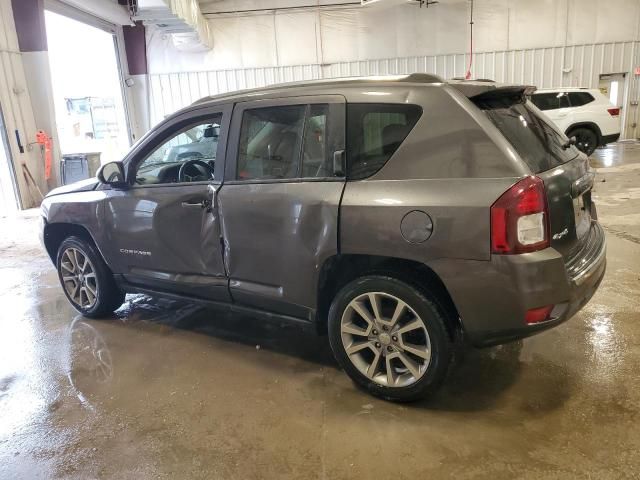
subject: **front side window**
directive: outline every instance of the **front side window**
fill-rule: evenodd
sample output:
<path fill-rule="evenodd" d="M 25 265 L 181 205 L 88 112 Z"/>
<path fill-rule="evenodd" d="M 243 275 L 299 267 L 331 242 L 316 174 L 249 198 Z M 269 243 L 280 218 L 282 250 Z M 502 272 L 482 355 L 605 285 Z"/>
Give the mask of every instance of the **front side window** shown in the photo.
<path fill-rule="evenodd" d="M 137 169 L 136 178 L 136 183 L 141 185 L 201 181 L 213 179 L 222 114 L 207 119 L 203 122 L 180 131 L 163 142 L 144 159 Z"/>
<path fill-rule="evenodd" d="M 348 176 L 352 179 L 361 179 L 371 176 L 381 168 L 399 147 L 417 122 L 422 113 L 422 108 L 416 105 L 376 104 L 349 104 L 347 116 L 348 117 L 347 136 L 348 140 L 347 149 Z"/>

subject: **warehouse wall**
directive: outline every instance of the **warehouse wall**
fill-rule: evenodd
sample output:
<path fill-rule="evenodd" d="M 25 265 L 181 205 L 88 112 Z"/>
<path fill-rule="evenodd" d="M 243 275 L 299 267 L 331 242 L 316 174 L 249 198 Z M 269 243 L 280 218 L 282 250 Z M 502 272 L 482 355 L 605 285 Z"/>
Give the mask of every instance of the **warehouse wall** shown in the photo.
<path fill-rule="evenodd" d="M 22 208 L 27 208 L 39 205 L 40 201 L 40 194 L 37 189 L 45 193 L 49 188 L 44 178 L 44 162 L 39 145 L 29 145 L 35 142 L 37 129 L 32 101 L 26 76 L 23 55 L 19 48 L 10 0 L 0 0 L 0 105 L 3 111 L 14 168 L 19 189 Z M 18 131 L 24 148 L 24 152 L 20 152 L 15 134 L 16 129 Z M 27 182 L 25 175 L 28 170 L 33 176 L 37 187 Z"/>
<path fill-rule="evenodd" d="M 383 2 L 364 8 L 292 11 L 286 10 L 268 14 L 237 16 L 208 16 L 214 35 L 214 49 L 208 52 L 182 52 L 175 48 L 170 37 L 151 30 L 147 40 L 149 47 L 149 69 L 151 73 L 266 67 L 309 64 L 329 64 L 359 60 L 436 55 L 467 52 L 469 48 L 468 22 L 469 18 L 469 2 L 465 0 L 442 0 L 439 4 L 426 8 L 394 2 Z M 476 0 L 474 12 L 475 50 L 481 52 L 505 51 L 571 45 L 596 44 L 639 40 L 640 2 L 635 0 Z M 204 7 L 203 11 L 231 11 L 239 7 L 259 7 L 261 3 L 244 0 L 223 0 Z"/>
<path fill-rule="evenodd" d="M 468 62 L 468 54 L 449 54 L 445 55 L 416 56 L 362 61 L 341 62 L 328 65 L 307 65 L 174 73 L 150 74 L 151 124 L 155 124 L 167 115 L 205 96 L 241 89 L 259 87 L 276 83 L 313 79 L 371 75 L 400 74 L 417 72 L 434 73 L 445 78 L 450 78 L 464 75 Z M 629 42 L 613 43 L 503 51 L 486 52 L 474 54 L 473 73 L 477 78 L 490 78 L 500 82 L 533 84 L 540 88 L 563 86 L 584 86 L 597 88 L 600 73 L 631 72 L 636 65 L 640 65 L 640 42 Z M 640 77 L 629 74 L 627 78 L 629 83 L 628 94 L 623 110 L 624 138 L 637 138 L 640 134 L 637 102 L 640 98 Z"/>
<path fill-rule="evenodd" d="M 183 51 L 174 46 L 171 37 L 152 29 L 147 29 L 147 42 L 150 88 L 149 125 L 154 124 L 168 114 L 203 96 L 287 81 L 359 75 L 423 72 L 435 73 L 445 78 L 463 76 L 467 69 L 469 0 L 443 0 L 435 6 L 423 8 L 390 0 L 368 7 L 326 10 L 283 11 L 267 14 L 209 16 L 214 35 L 214 48 L 210 51 Z M 623 138 L 637 138 L 640 133 L 638 126 L 639 77 L 632 74 L 636 66 L 640 66 L 640 1 L 632 0 L 476 0 L 474 10 L 474 52 L 472 76 L 506 82 L 529 83 L 540 87 L 575 86 L 598 87 L 599 74 L 627 72 L 627 94 L 623 110 Z M 260 2 L 249 0 L 224 0 L 203 6 L 203 11 L 222 12 L 261 6 Z"/>

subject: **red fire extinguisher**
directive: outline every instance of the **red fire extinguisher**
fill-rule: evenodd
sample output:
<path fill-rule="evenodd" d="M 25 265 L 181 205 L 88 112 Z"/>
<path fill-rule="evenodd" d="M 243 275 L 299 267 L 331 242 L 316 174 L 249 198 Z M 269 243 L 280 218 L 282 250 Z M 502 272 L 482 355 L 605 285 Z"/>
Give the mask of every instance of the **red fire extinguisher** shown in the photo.
<path fill-rule="evenodd" d="M 43 130 L 39 130 L 36 134 L 36 142 L 44 147 L 45 173 L 45 179 L 48 180 L 51 178 L 52 152 L 52 138 L 47 135 Z"/>

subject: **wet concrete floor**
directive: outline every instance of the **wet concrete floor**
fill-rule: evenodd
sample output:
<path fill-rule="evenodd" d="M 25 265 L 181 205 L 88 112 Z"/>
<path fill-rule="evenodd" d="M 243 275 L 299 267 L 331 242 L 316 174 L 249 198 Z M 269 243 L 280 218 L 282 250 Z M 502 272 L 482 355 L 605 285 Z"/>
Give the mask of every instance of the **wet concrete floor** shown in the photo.
<path fill-rule="evenodd" d="M 0 221 L 0 478 L 198 478 L 229 479 L 450 478 L 638 478 L 640 474 L 640 144 L 620 144 L 596 151 L 591 162 L 598 168 L 595 196 L 601 220 L 608 232 L 608 273 L 599 291 L 582 311 L 562 326 L 525 341 L 491 349 L 461 351 L 442 391 L 428 401 L 404 406 L 377 400 L 356 389 L 333 361 L 326 339 L 294 328 L 265 324 L 249 318 L 221 314 L 184 303 L 131 295 L 116 317 L 99 321 L 82 318 L 70 308 L 59 286 L 54 269 L 37 242 L 37 210 Z"/>

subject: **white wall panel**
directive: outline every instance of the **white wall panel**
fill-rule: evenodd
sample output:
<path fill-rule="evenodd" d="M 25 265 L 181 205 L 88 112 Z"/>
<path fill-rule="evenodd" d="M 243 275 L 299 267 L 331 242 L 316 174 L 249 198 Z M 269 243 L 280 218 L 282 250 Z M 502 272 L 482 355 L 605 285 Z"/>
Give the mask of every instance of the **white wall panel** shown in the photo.
<path fill-rule="evenodd" d="M 469 0 L 443 0 L 435 6 L 424 8 L 406 3 L 384 2 L 367 7 L 327 10 L 278 11 L 265 14 L 211 16 L 209 21 L 216 45 L 212 51 L 188 54 L 176 51 L 167 39 L 153 38 L 148 47 L 149 71 L 155 73 L 178 71 L 263 67 L 304 64 L 328 64 L 357 60 L 436 55 L 469 51 Z M 484 0 L 474 2 L 474 48 L 480 52 L 505 51 L 639 40 L 640 0 Z M 241 5 L 245 7 L 250 3 L 222 0 L 214 5 L 223 10 L 233 10 Z"/>
<path fill-rule="evenodd" d="M 318 13 L 313 11 L 292 15 L 283 14 L 272 17 L 275 24 L 276 46 L 289 45 L 296 45 L 296 48 L 277 48 L 278 65 L 298 65 L 312 62 L 317 63 L 321 57 L 319 50 L 319 36 Z"/>
<path fill-rule="evenodd" d="M 419 72 L 438 74 L 444 78 L 463 77 L 467 68 L 469 57 L 465 54 L 417 56 L 359 61 L 339 62 L 328 65 L 313 65 L 243 69 L 151 75 L 152 121 L 157 122 L 166 115 L 202 97 L 240 89 L 259 87 L 276 83 L 323 78 L 399 74 Z M 640 65 L 638 42 L 617 42 L 612 43 L 486 52 L 474 54 L 472 72 L 473 77 L 493 79 L 502 82 L 534 85 L 540 88 L 568 86 L 598 87 L 599 74 L 629 72 L 629 102 L 638 100 L 638 78 L 632 75 L 633 66 Z M 629 129 L 637 107 L 628 103 L 625 108 L 630 116 L 626 136 L 635 136 L 635 130 Z"/>
<path fill-rule="evenodd" d="M 19 193 L 23 209 L 39 205 L 41 196 L 33 186 L 28 186 L 24 176 L 25 164 L 31 173 L 40 190 L 44 192 L 48 190 L 44 175 L 44 163 L 39 146 L 33 147 L 30 143 L 35 142 L 37 129 L 33 112 L 33 106 L 26 78 L 23 62 L 23 54 L 19 52 L 17 39 L 10 0 L 0 0 L 0 104 L 3 110 Z M 20 153 L 15 134 L 15 129 L 19 132 L 24 153 Z"/>

